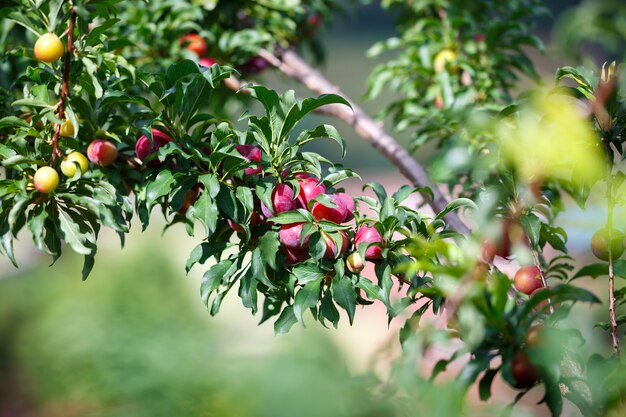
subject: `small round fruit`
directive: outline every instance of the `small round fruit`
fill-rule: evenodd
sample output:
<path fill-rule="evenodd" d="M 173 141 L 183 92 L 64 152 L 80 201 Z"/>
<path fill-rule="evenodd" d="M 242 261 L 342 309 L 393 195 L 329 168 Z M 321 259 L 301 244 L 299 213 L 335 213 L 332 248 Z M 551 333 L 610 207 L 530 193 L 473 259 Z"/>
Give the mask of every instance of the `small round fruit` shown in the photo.
<path fill-rule="evenodd" d="M 237 152 L 241 155 L 249 162 L 261 162 L 261 149 L 253 145 L 236 145 L 235 148 Z M 262 170 L 261 164 L 244 169 L 244 175 L 252 175 L 259 174 Z"/>
<path fill-rule="evenodd" d="M 356 205 L 355 201 L 352 197 L 345 193 L 336 193 L 335 195 L 343 201 L 346 206 L 347 212 L 347 216 L 345 220 L 343 221 L 350 221 L 355 218 L 354 217 L 354 213 L 356 210 Z"/>
<path fill-rule="evenodd" d="M 353 252 L 346 258 L 346 265 L 348 270 L 353 273 L 358 274 L 363 270 L 365 265 L 361 256 L 358 252 Z"/>
<path fill-rule="evenodd" d="M 101 139 L 96 139 L 89 144 L 87 151 L 87 156 L 92 163 L 102 166 L 107 166 L 112 164 L 116 160 L 118 152 L 115 144 L 109 141 Z"/>
<path fill-rule="evenodd" d="M 74 127 L 71 121 L 72 120 L 66 119 L 61 125 L 59 134 L 64 137 L 73 137 L 75 132 Z"/>
<path fill-rule="evenodd" d="M 341 256 L 347 251 L 349 244 L 349 240 L 347 235 L 345 231 L 342 230 L 338 232 L 341 236 L 341 247 L 342 248 L 338 249 L 337 244 L 329 234 L 323 231 L 320 233 L 323 239 L 326 247 L 325 252 L 323 256 L 326 259 L 335 259 L 340 256 Z"/>
<path fill-rule="evenodd" d="M 456 53 L 449 49 L 443 49 L 434 56 L 433 63 L 433 67 L 436 73 L 440 73 L 444 71 L 448 62 L 453 62 L 456 58 Z"/>
<path fill-rule="evenodd" d="M 517 351 L 511 361 L 511 374 L 515 381 L 514 388 L 523 389 L 529 388 L 535 385 L 539 379 L 539 374 L 536 366 L 531 363 L 527 354 L 521 351 Z"/>
<path fill-rule="evenodd" d="M 327 189 L 324 184 L 318 184 L 318 179 L 311 177 L 302 177 L 301 174 L 296 174 L 300 188 L 299 194 L 297 200 L 301 208 L 308 209 L 308 205 L 310 201 L 314 199 L 319 195 L 325 193 Z"/>
<path fill-rule="evenodd" d="M 520 292 L 525 294 L 530 295 L 536 290 L 542 288 L 543 285 L 540 270 L 535 266 L 528 266 L 519 269 L 516 273 L 514 279 L 514 285 L 516 289 Z"/>
<path fill-rule="evenodd" d="M 311 213 L 316 220 L 326 220 L 338 224 L 340 224 L 345 221 L 348 216 L 348 210 L 343 199 L 334 194 L 329 196 L 330 199 L 337 207 L 330 207 L 326 206 L 320 202 L 315 202 L 311 209 Z"/>
<path fill-rule="evenodd" d="M 306 236 L 302 242 L 301 237 L 304 223 L 293 223 L 291 224 L 287 224 L 281 225 L 279 232 L 279 238 L 282 245 L 288 248 L 293 249 L 306 249 L 309 245 L 309 240 L 310 236 Z"/>
<path fill-rule="evenodd" d="M 604 261 L 609 261 L 609 235 L 607 229 L 599 229 L 593 236 L 591 240 L 591 250 L 596 257 Z M 614 229 L 612 232 L 612 242 L 611 246 L 612 258 L 615 260 L 622 256 L 625 250 L 624 243 L 624 237 L 622 233 Z"/>
<path fill-rule="evenodd" d="M 142 162 L 150 155 L 158 151 L 158 149 L 168 144 L 172 139 L 166 134 L 154 128 L 151 130 L 152 136 L 152 144 L 147 136 L 143 135 L 137 140 L 135 148 L 136 155 Z"/>
<path fill-rule="evenodd" d="M 297 210 L 297 202 L 293 199 L 294 195 L 293 189 L 290 186 L 283 183 L 277 184 L 272 192 L 271 199 L 273 206 L 273 212 L 261 202 L 261 209 L 265 217 L 269 218 L 276 214 L 279 214 L 286 211 Z"/>
<path fill-rule="evenodd" d="M 362 225 L 358 230 L 355 235 L 354 242 L 355 246 L 358 250 L 358 246 L 363 243 L 377 243 L 382 244 L 382 237 L 378 231 L 374 226 L 368 226 Z M 366 259 L 378 259 L 382 257 L 382 247 L 377 245 L 373 245 L 368 247 L 365 253 Z"/>
<path fill-rule="evenodd" d="M 188 210 L 196 201 L 200 195 L 202 191 L 202 186 L 199 184 L 197 184 L 185 192 L 182 207 L 178 210 L 178 214 L 185 215 Z"/>
<path fill-rule="evenodd" d="M 71 178 L 76 174 L 77 168 L 76 163 L 80 168 L 81 174 L 83 174 L 87 171 L 88 167 L 88 161 L 86 157 L 80 152 L 74 151 L 69 154 L 61 164 L 61 170 L 64 175 Z"/>
<path fill-rule="evenodd" d="M 255 56 L 250 59 L 244 63 L 238 66 L 238 70 L 243 73 L 250 75 L 254 75 L 258 74 L 262 72 L 271 64 L 263 58 L 259 56 Z"/>
<path fill-rule="evenodd" d="M 53 33 L 47 33 L 40 36 L 36 42 L 34 48 L 34 53 L 36 58 L 44 62 L 48 62 L 49 63 L 57 61 L 63 55 L 64 49 L 64 45 L 58 36 Z"/>
<path fill-rule="evenodd" d="M 199 65 L 202 66 L 207 67 L 207 68 L 212 66 L 213 65 L 217 64 L 217 61 L 212 58 L 208 57 L 204 57 L 206 58 L 200 58 L 199 61 Z"/>
<path fill-rule="evenodd" d="M 59 183 L 59 178 L 58 174 L 56 170 L 48 166 L 44 166 L 39 168 L 36 172 L 34 176 L 34 185 L 36 190 L 41 193 L 47 194 L 56 189 Z"/>
<path fill-rule="evenodd" d="M 282 249 L 285 256 L 285 264 L 289 266 L 297 264 L 305 261 L 310 258 L 308 249 L 291 249 L 282 245 Z"/>
<path fill-rule="evenodd" d="M 205 40 L 201 36 L 197 34 L 188 34 L 180 38 L 180 42 L 181 46 L 185 46 L 187 50 L 193 52 L 199 56 L 203 56 L 206 53 L 207 47 Z"/>

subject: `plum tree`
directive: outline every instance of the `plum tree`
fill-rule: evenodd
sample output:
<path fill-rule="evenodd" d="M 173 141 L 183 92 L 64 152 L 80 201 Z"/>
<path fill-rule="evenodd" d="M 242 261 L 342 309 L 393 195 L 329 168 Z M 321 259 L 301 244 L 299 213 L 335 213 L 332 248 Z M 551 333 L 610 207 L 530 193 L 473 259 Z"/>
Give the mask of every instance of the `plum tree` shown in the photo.
<path fill-rule="evenodd" d="M 37 248 L 57 259 L 66 247 L 84 256 L 83 279 L 94 267 L 98 235 L 103 226 L 124 237 L 133 218 L 146 230 L 157 208 L 166 228 L 179 225 L 197 241 L 185 270 L 205 265 L 200 295 L 210 314 L 217 314 L 226 295 L 237 294 L 252 313 L 273 321 L 276 334 L 310 319 L 337 326 L 340 320 L 354 321 L 359 307 L 374 303 L 386 309 L 389 320 L 400 321 L 401 365 L 420 363 L 428 347 L 444 343 L 455 348 L 449 359 L 442 359 L 425 378 L 406 365 L 393 378 L 399 378 L 396 400 L 434 391 L 434 376 L 454 360 L 459 394 L 477 384 L 482 400 L 499 372 L 505 381 L 525 391 L 541 382 L 553 417 L 561 413 L 564 398 L 571 398 L 583 414 L 597 417 L 626 393 L 610 370 L 624 365 L 620 350 L 625 292 L 616 288 L 617 278 L 624 277 L 624 234 L 616 230 L 624 201 L 624 88 L 618 76 L 623 69 L 607 63 L 599 71 L 565 66 L 556 70 L 555 88 L 549 91 L 524 91 L 537 78 L 528 48 L 541 48 L 532 23 L 540 16 L 540 1 L 387 1 L 380 6 L 397 17 L 397 34 L 369 49 L 369 55 L 383 57 L 371 74 L 364 94 L 370 100 L 387 91 L 379 120 L 391 121 L 408 138 L 408 147 L 394 139 L 394 131 L 371 117 L 306 60 L 320 62 L 323 54 L 320 32 L 345 5 L 337 0 L 297 0 L 291 9 L 275 1 L 211 2 L 154 0 L 138 7 L 136 2 L 14 1 L 0 7 L 0 253 L 16 264 L 12 243 L 23 229 L 31 233 Z M 407 180 L 397 191 L 373 182 L 365 183 L 360 194 L 342 191 L 360 176 L 333 157 L 318 155 L 316 142 L 329 141 L 346 155 L 345 129 L 351 129 L 397 167 Z M 586 256 L 574 256 L 560 214 L 573 202 L 584 208 L 590 197 L 607 203 L 606 227 L 591 239 L 591 252 L 603 262 L 585 265 Z M 575 278 L 607 276 L 608 321 L 595 324 L 608 330 L 612 358 L 590 344 L 581 344 L 583 325 L 568 318 L 575 303 L 602 301 Z M 299 99 L 293 90 L 279 92 L 264 85 L 281 77 L 263 77 L 272 70 L 310 91 L 310 98 Z M 539 325 L 549 332 L 562 330 L 563 346 L 531 343 L 531 329 Z M 449 329 L 429 329 L 417 325 L 424 314 L 440 315 Z M 345 122 L 340 128 L 310 116 L 314 112 Z M 42 34 L 29 57 L 31 33 Z M 501 267 L 524 266 L 512 278 Z M 548 345 L 554 356 L 534 354 Z M 577 343 L 581 350 L 574 355 L 567 346 Z M 70 178 L 59 183 L 57 169 Z"/>

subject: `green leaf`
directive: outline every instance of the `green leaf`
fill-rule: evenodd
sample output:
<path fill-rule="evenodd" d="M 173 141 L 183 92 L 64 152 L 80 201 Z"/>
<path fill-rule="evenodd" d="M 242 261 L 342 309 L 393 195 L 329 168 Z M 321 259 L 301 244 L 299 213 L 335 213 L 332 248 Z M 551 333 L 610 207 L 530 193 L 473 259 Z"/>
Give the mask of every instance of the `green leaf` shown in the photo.
<path fill-rule="evenodd" d="M 299 322 L 303 323 L 303 314 L 307 309 L 315 307 L 319 301 L 320 295 L 320 289 L 322 278 L 320 278 L 309 282 L 297 292 L 294 300 L 293 311 L 295 316 Z"/>
<path fill-rule="evenodd" d="M 291 131 L 302 118 L 311 112 L 320 107 L 330 104 L 343 104 L 351 108 L 349 102 L 340 96 L 335 94 L 323 94 L 316 98 L 309 98 L 302 101 L 301 105 L 295 104 L 289 111 L 286 116 L 282 127 L 278 136 L 278 138 L 283 138 Z M 342 152 L 344 147 L 342 145 Z"/>
<path fill-rule="evenodd" d="M 457 209 L 465 207 L 470 208 L 477 210 L 478 208 L 476 204 L 471 200 L 467 198 L 458 198 L 448 203 L 446 207 L 441 212 L 437 214 L 436 219 L 442 219 L 450 212 Z"/>
<path fill-rule="evenodd" d="M 300 284 L 307 284 L 310 282 L 321 279 L 325 276 L 324 272 L 320 271 L 318 263 L 315 263 L 308 262 L 297 265 L 292 269 L 293 273 L 297 278 L 297 282 Z"/>
<path fill-rule="evenodd" d="M 524 214 L 520 220 L 521 224 L 525 230 L 527 235 L 529 238 L 533 247 L 536 247 L 539 243 L 542 224 L 538 217 L 533 214 Z"/>
<path fill-rule="evenodd" d="M 95 262 L 95 257 L 92 255 L 86 255 L 84 258 L 84 262 L 82 270 L 82 280 L 85 281 L 88 277 L 92 270 Z"/>
<path fill-rule="evenodd" d="M 223 279 L 227 278 L 226 274 L 234 263 L 230 260 L 224 260 L 216 264 L 206 271 L 202 278 L 200 288 L 201 297 L 204 304 L 208 307 L 209 299 L 211 294 L 218 289 Z"/>
<path fill-rule="evenodd" d="M 195 264 L 198 263 L 202 264 L 211 257 L 215 255 L 219 254 L 234 244 L 226 242 L 203 242 L 195 247 L 190 254 L 185 267 L 187 274 Z"/>
<path fill-rule="evenodd" d="M 218 215 L 218 208 L 214 200 L 210 197 L 209 192 L 205 190 L 202 193 L 193 205 L 194 208 L 193 217 L 199 220 L 204 225 L 207 238 L 211 236 L 216 230 Z"/>
<path fill-rule="evenodd" d="M 258 247 L 260 251 L 262 261 L 266 264 L 270 266 L 273 270 L 277 270 L 276 259 L 276 255 L 280 247 L 280 243 L 278 233 L 274 232 L 265 233 L 260 239 Z"/>
<path fill-rule="evenodd" d="M 298 321 L 294 313 L 293 306 L 287 306 L 282 312 L 274 324 L 274 329 L 276 334 L 283 334 L 288 332 L 294 324 L 298 322 Z"/>
<path fill-rule="evenodd" d="M 572 278 L 572 280 L 578 278 L 582 277 L 589 276 L 593 278 L 596 278 L 600 276 L 608 276 L 609 271 L 608 268 L 608 263 L 595 263 L 593 264 L 587 265 L 580 269 Z"/>
<path fill-rule="evenodd" d="M 156 200 L 166 195 L 170 192 L 175 181 L 173 177 L 172 172 L 168 170 L 163 170 L 157 174 L 155 180 L 149 183 L 146 188 L 146 201 L 148 208 L 152 207 L 152 206 Z"/>
<path fill-rule="evenodd" d="M 354 318 L 356 303 L 356 293 L 350 280 L 346 278 L 339 278 L 335 277 L 332 282 L 331 289 L 334 301 L 345 310 L 348 314 L 350 324 L 352 324 Z"/>
<path fill-rule="evenodd" d="M 334 126 L 325 124 L 318 126 L 312 130 L 303 131 L 298 137 L 295 142 L 297 146 L 302 146 L 305 144 L 320 138 L 327 138 L 331 139 L 335 141 L 339 144 L 341 151 L 341 155 L 344 159 L 346 152 L 346 148 L 345 139 L 342 137 Z"/>
<path fill-rule="evenodd" d="M 253 314 L 256 314 L 257 310 L 257 280 L 252 269 L 248 269 L 248 270 L 241 280 L 240 282 L 239 295 L 242 300 L 244 307 L 251 309 Z"/>
<path fill-rule="evenodd" d="M 382 202 L 386 200 L 387 196 L 387 194 L 384 188 L 381 184 L 373 182 L 365 184 L 362 188 L 364 192 L 367 188 L 371 188 L 373 190 L 377 197 L 379 202 L 382 204 Z"/>
<path fill-rule="evenodd" d="M 491 396 L 491 385 L 493 381 L 499 370 L 496 369 L 488 369 L 484 374 L 479 383 L 479 394 L 481 401 L 487 401 Z"/>
<path fill-rule="evenodd" d="M 369 299 L 382 301 L 385 299 L 381 293 L 381 288 L 368 279 L 363 277 L 360 277 L 358 282 L 355 286 L 363 290 Z"/>
<path fill-rule="evenodd" d="M 322 298 L 320 312 L 322 317 L 328 320 L 332 323 L 336 329 L 340 318 L 339 312 L 334 304 L 332 300 L 332 296 L 330 291 L 326 291 Z"/>
<path fill-rule="evenodd" d="M 10 116 L 0 119 L 0 129 L 5 128 L 29 127 L 29 124 L 24 120 L 14 116 Z"/>
<path fill-rule="evenodd" d="M 62 237 L 72 248 L 76 252 L 83 255 L 91 255 L 96 251 L 92 242 L 93 239 L 88 232 L 81 231 L 81 225 L 86 226 L 84 222 L 81 224 L 69 219 L 67 213 L 60 213 L 59 218 L 59 224 Z"/>
<path fill-rule="evenodd" d="M 294 211 L 283 212 L 267 220 L 270 222 L 280 224 L 303 223 L 309 220 L 307 215 L 303 213 L 298 210 Z"/>

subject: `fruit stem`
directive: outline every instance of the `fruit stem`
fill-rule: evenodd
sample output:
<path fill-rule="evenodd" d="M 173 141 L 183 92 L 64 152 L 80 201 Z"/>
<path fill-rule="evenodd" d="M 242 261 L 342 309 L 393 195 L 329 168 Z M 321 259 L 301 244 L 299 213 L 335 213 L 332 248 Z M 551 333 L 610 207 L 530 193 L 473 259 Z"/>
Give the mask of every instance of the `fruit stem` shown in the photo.
<path fill-rule="evenodd" d="M 68 1 L 71 5 L 70 14 L 70 18 L 69 22 L 67 46 L 65 54 L 63 73 L 62 88 L 58 103 L 58 115 L 61 120 L 64 120 L 65 116 L 65 105 L 66 101 L 69 96 L 69 88 L 70 68 L 73 50 L 74 31 L 77 15 L 73 0 Z M 50 165 L 53 166 L 57 156 L 61 156 L 58 146 L 61 126 L 58 122 L 55 126 L 52 144 L 52 155 Z"/>

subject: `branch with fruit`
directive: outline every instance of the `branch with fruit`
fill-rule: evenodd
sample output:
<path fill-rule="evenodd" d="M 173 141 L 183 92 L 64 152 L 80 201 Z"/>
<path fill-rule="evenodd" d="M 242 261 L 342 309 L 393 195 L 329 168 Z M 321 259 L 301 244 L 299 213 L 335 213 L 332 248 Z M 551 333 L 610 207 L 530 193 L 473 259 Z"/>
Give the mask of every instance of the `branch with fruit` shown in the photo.
<path fill-rule="evenodd" d="M 534 1 L 505 4 L 481 0 L 473 8 L 456 1 L 444 6 L 427 3 L 415 8 L 400 1 L 387 2 L 389 7 L 406 7 L 398 25 L 405 37 L 374 46 L 371 55 L 394 49 L 399 55 L 378 67 L 371 76 L 369 96 L 374 98 L 385 86 L 394 89 L 396 101 L 386 110 L 400 130 L 411 130 L 413 150 L 435 140 L 440 146 L 426 171 L 385 130 L 300 57 L 296 48 L 314 40 L 322 18 L 338 5 L 331 1 L 313 1 L 293 12 L 252 1 L 230 9 L 224 1 L 208 9 L 190 3 L 185 10 L 169 9 L 158 1 L 146 3 L 142 16 L 155 17 L 155 30 L 140 30 L 132 1 L 106 11 L 91 2 L 51 2 L 31 11 L 26 1 L 4 14 L 26 30 L 11 29 L 21 41 L 27 31 L 36 33 L 35 61 L 23 42 L 6 51 L 11 71 L 20 71 L 8 90 L 13 97 L 0 106 L 0 160 L 4 174 L 0 182 L 0 250 L 16 265 L 12 243 L 22 229 L 28 229 L 37 248 L 57 259 L 65 245 L 85 257 L 83 279 L 93 267 L 101 226 L 115 230 L 123 243 L 133 215 L 147 228 L 156 206 L 164 214 L 166 229 L 180 223 L 191 236 L 201 224 L 202 236 L 186 262 L 186 270 L 207 263 L 200 286 L 201 297 L 211 314 L 217 314 L 225 297 L 235 288 L 244 306 L 265 321 L 273 319 L 277 334 L 308 318 L 337 327 L 343 311 L 352 324 L 359 306 L 382 303 L 390 319 L 405 320 L 399 337 L 405 352 L 401 359 L 415 379 L 414 359 L 432 346 L 454 341 L 460 348 L 431 368 L 432 379 L 454 362 L 461 366 L 456 387 L 461 393 L 477 383 L 481 399 L 488 399 L 497 374 L 523 395 L 541 383 L 552 415 L 560 415 L 564 396 L 589 415 L 600 414 L 625 387 L 616 384 L 610 395 L 601 392 L 620 369 L 619 357 L 578 359 L 572 347 L 583 335 L 568 319 L 574 303 L 599 303 L 596 295 L 571 283 L 581 276 L 609 276 L 609 323 L 598 323 L 609 330 L 616 353 L 623 316 L 616 313 L 626 294 L 614 288 L 616 278 L 625 276 L 622 235 L 613 228 L 612 209 L 623 202 L 623 177 L 618 163 L 623 155 L 625 101 L 615 82 L 591 82 L 582 70 L 560 68 L 554 90 L 515 100 L 509 95 L 517 67 L 532 75 L 522 44 L 538 44 L 530 32 Z M 417 188 L 405 186 L 392 193 L 375 183 L 363 185 L 364 195 L 348 196 L 341 183 L 356 173 L 307 149 L 306 145 L 323 139 L 336 142 L 344 156 L 346 146 L 338 129 L 325 123 L 313 127 L 302 122 L 313 112 L 321 112 L 345 121 L 396 165 Z M 587 265 L 573 273 L 575 260 L 568 255 L 567 234 L 556 222 L 567 197 L 585 207 L 591 188 L 606 177 L 609 214 L 606 228 L 592 236 L 591 251 L 605 263 Z M 242 86 L 233 77 L 249 78 L 273 67 L 299 81 L 320 96 L 299 101 L 292 90 L 281 94 L 259 84 Z M 432 218 L 419 210 L 410 198 L 417 193 L 435 210 Z M 428 319 L 445 311 L 445 325 L 430 329 Z M 598 361 L 617 365 L 587 377 Z M 491 8 L 501 16 L 519 16 L 501 23 L 483 11 Z M 521 267 L 509 277 L 502 272 L 513 259 Z M 412 31 L 425 20 L 438 30 Z M 452 201 L 431 184 L 447 184 Z M 464 209 L 471 232 L 455 213 Z M 245 127 L 235 122 L 244 108 Z M 563 77 L 575 80 L 576 88 L 562 83 Z M 254 102 L 262 114 L 250 112 Z"/>

